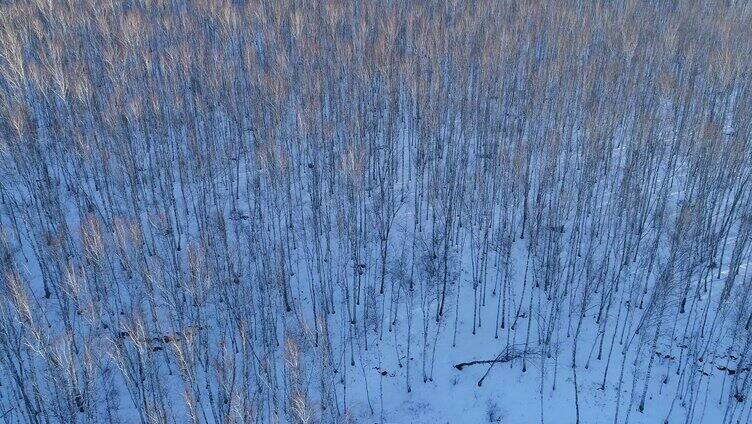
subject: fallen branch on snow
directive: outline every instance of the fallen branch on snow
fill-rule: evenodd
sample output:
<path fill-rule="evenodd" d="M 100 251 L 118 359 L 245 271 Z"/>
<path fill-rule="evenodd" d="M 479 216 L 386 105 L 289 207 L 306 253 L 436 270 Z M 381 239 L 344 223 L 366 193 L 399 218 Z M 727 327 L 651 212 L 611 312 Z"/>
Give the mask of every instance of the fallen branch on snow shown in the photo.
<path fill-rule="evenodd" d="M 469 366 L 483 364 L 490 364 L 488 369 L 478 382 L 477 385 L 481 386 L 484 380 L 495 364 L 508 362 L 520 358 L 526 354 L 529 355 L 535 355 L 537 352 L 530 350 L 525 351 L 516 349 L 512 346 L 506 348 L 493 359 L 487 360 L 478 360 L 467 362 L 459 363 L 454 366 L 456 369 L 462 371 L 464 367 Z"/>

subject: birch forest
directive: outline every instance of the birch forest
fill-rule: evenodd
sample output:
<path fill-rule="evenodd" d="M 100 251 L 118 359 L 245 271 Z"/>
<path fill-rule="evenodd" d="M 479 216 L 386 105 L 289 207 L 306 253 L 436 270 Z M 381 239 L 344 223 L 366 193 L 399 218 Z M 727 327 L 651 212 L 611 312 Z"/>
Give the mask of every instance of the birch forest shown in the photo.
<path fill-rule="evenodd" d="M 0 423 L 155 423 L 552 423 L 752 423 L 752 56 L 752 1 L 742 0 L 0 0 Z"/>

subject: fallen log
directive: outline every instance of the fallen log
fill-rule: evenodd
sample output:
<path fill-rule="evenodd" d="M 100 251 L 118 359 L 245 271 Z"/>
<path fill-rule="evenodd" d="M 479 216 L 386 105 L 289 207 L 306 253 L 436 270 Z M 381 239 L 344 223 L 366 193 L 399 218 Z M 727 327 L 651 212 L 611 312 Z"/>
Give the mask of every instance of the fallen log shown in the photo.
<path fill-rule="evenodd" d="M 530 355 L 537 353 L 531 350 L 525 351 L 521 351 L 517 350 L 513 347 L 507 347 L 493 359 L 487 360 L 478 360 L 459 363 L 453 366 L 461 372 L 465 367 L 474 365 L 485 364 L 489 365 L 488 369 L 477 383 L 478 387 L 482 386 L 483 381 L 490 372 L 492 368 L 495 364 L 508 362 L 521 357 L 525 354 Z"/>
<path fill-rule="evenodd" d="M 487 360 L 479 360 L 467 362 L 459 363 L 453 366 L 458 370 L 462 371 L 464 367 L 475 365 L 484 364 L 489 364 L 509 362 L 510 361 L 517 358 L 509 358 L 505 357 L 503 358 Z"/>

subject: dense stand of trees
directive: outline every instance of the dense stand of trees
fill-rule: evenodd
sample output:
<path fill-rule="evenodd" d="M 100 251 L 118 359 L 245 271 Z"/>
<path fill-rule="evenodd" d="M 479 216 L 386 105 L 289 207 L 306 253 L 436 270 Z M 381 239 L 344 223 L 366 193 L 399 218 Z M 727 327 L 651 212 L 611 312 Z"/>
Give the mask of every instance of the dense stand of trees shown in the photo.
<path fill-rule="evenodd" d="M 582 371 L 596 361 L 604 364 L 601 390 L 616 391 L 617 402 L 606 414 L 618 424 L 651 407 L 649 395 L 661 385 L 674 401 L 666 419 L 690 422 L 701 417 L 706 402 L 721 403 L 727 422 L 749 422 L 752 411 L 752 88 L 752 11 L 746 1 L 412 1 L 28 0 L 0 3 L 0 417 L 6 422 L 344 422 L 351 419 L 352 382 L 365 382 L 366 398 L 355 399 L 383 419 L 379 385 L 367 385 L 374 366 L 397 361 L 405 393 L 432 379 L 447 341 L 492 343 L 523 371 L 539 368 L 542 392 L 573 383 L 575 417 L 580 418 Z M 723 373 L 722 393 L 708 393 L 708 381 Z M 493 338 L 473 339 L 482 327 L 493 327 Z"/>

